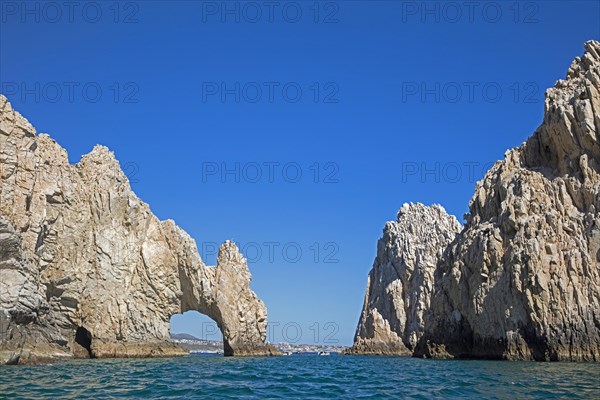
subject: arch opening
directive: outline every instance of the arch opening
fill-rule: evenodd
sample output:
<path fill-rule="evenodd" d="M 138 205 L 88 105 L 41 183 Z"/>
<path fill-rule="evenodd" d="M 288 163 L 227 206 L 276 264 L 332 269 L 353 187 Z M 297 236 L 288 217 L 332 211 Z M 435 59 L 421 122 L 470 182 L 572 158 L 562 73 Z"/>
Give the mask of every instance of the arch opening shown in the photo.
<path fill-rule="evenodd" d="M 94 358 L 94 355 L 92 351 L 92 335 L 88 330 L 83 327 L 78 327 L 75 334 L 75 342 L 87 351 L 88 358 Z"/>
<path fill-rule="evenodd" d="M 224 355 L 224 350 L 223 335 L 216 322 L 206 315 L 194 310 L 190 310 L 183 313 L 171 316 L 170 321 L 170 338 L 192 354 L 209 356 L 210 355 Z"/>

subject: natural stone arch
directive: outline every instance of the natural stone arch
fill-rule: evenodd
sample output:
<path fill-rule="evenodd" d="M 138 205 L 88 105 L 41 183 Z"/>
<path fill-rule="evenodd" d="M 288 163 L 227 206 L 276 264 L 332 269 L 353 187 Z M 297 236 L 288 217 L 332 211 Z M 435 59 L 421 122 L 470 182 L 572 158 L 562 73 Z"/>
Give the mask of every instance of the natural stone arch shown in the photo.
<path fill-rule="evenodd" d="M 174 314 L 170 319 L 170 334 L 172 339 L 177 340 L 185 339 L 185 337 L 179 337 L 181 334 L 193 336 L 202 341 L 215 342 L 221 342 L 222 344 L 223 337 L 222 333 L 214 320 L 206 315 L 194 310 L 190 310 L 180 314 Z M 222 345 L 218 348 L 222 352 Z"/>
<path fill-rule="evenodd" d="M 111 313 L 111 308 L 123 306 L 120 302 L 131 297 L 131 293 L 115 293 L 100 308 L 98 294 L 105 291 L 97 289 L 93 294 L 93 301 L 85 299 L 77 302 L 79 314 L 75 318 L 77 324 L 86 326 L 86 333 L 94 344 L 90 349 L 90 357 L 133 357 L 153 355 L 162 356 L 184 354 L 184 350 L 170 341 L 170 320 L 173 315 L 196 311 L 213 319 L 223 336 L 224 356 L 263 355 L 278 354 L 270 345 L 265 345 L 267 321 L 266 308 L 263 303 L 250 288 L 251 277 L 246 260 L 233 242 L 227 241 L 220 246 L 216 266 L 205 266 L 197 253 L 194 241 L 170 220 L 159 223 L 159 228 L 155 233 L 149 232 L 139 250 L 150 279 L 147 283 L 145 297 L 150 302 L 166 301 L 163 307 L 155 308 L 142 303 L 129 303 L 122 308 L 135 313 Z M 137 312 L 148 315 L 155 314 L 145 320 L 130 317 Z M 111 323 L 98 324 L 108 318 Z M 155 243 L 170 244 L 159 246 Z"/>
<path fill-rule="evenodd" d="M 183 293 L 180 313 L 192 310 L 198 311 L 215 321 L 223 336 L 224 356 L 240 355 L 277 354 L 276 350 L 269 345 L 265 345 L 267 322 L 266 308 L 264 304 L 250 288 L 251 277 L 246 260 L 233 242 L 227 241 L 220 246 L 218 254 L 216 267 L 206 266 L 200 270 L 200 290 L 195 290 L 194 282 L 185 275 L 181 275 L 181 288 L 188 288 Z"/>
<path fill-rule="evenodd" d="M 206 266 L 199 255 L 195 241 L 171 220 L 161 221 L 151 212 L 150 207 L 136 196 L 113 153 L 103 146 L 97 146 L 76 164 L 69 164 L 67 152 L 46 134 L 37 135 L 30 123 L 13 109 L 5 96 L 0 95 L 0 272 L 5 290 L 0 291 L 0 364 L 46 360 L 60 356 L 70 357 L 82 347 L 76 340 L 79 328 L 84 328 L 89 336 L 91 357 L 141 357 L 186 354 L 169 337 L 169 320 L 173 314 L 196 310 L 214 319 L 223 333 L 226 355 L 263 355 L 277 353 L 272 347 L 265 345 L 266 329 L 266 308 L 250 288 L 251 276 L 246 262 L 233 242 L 226 242 L 221 246 L 216 267 Z"/>

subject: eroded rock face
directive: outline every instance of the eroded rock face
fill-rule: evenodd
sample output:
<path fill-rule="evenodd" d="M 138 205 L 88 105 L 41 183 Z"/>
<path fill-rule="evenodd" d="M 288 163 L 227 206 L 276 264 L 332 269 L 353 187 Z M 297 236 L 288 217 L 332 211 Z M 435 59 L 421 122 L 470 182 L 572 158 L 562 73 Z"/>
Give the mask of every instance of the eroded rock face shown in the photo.
<path fill-rule="evenodd" d="M 449 216 L 441 206 L 437 205 L 430 207 L 418 204 L 404 204 L 398 213 L 397 221 L 388 222 L 378 243 L 377 256 L 369 276 L 366 295 L 361 316 L 355 336 L 355 343 L 348 353 L 367 354 L 387 354 L 410 355 L 424 331 L 424 312 L 429 308 L 435 268 L 443 250 L 454 238 L 461 228 L 456 218 Z"/>
<path fill-rule="evenodd" d="M 600 42 L 587 42 L 584 56 L 573 61 L 567 76 L 546 93 L 544 120 L 533 136 L 520 147 L 507 152 L 504 160 L 497 162 L 478 184 L 470 206 L 469 221 L 465 230 L 442 261 L 437 272 L 437 285 L 427 322 L 426 332 L 416 354 L 437 357 L 470 357 L 547 360 L 600 361 L 600 218 Z"/>
<path fill-rule="evenodd" d="M 573 62 L 565 80 L 560 80 L 546 94 L 544 121 L 532 136 L 521 146 L 506 153 L 504 160 L 497 162 L 477 185 L 464 230 L 445 248 L 440 249 L 434 276 L 434 284 L 429 307 L 424 316 L 423 333 L 415 348 L 414 355 L 432 357 L 463 357 L 536 360 L 600 361 L 600 42 L 592 41 L 585 44 L 586 53 Z M 387 313 L 383 319 L 397 318 Z M 392 299 L 397 304 L 407 300 Z M 415 241 L 423 240 L 416 234 Z"/>
<path fill-rule="evenodd" d="M 0 94 L 0 285 L 0 362 L 25 362 L 72 355 L 90 355 L 98 357 L 143 356 L 185 354 L 184 350 L 169 341 L 169 320 L 172 315 L 194 309 L 213 318 L 223 332 L 226 355 L 269 354 L 274 350 L 265 344 L 267 319 L 265 306 L 250 288 L 251 276 L 245 260 L 233 243 L 227 242 L 220 247 L 217 267 L 206 266 L 199 256 L 195 241 L 172 221 L 159 221 L 145 204 L 133 192 L 114 155 L 105 147 L 97 146 L 76 165 L 69 164 L 66 151 L 46 134 L 36 135 L 35 129 Z M 90 338 L 91 344 L 76 339 L 77 328 L 82 328 Z"/>

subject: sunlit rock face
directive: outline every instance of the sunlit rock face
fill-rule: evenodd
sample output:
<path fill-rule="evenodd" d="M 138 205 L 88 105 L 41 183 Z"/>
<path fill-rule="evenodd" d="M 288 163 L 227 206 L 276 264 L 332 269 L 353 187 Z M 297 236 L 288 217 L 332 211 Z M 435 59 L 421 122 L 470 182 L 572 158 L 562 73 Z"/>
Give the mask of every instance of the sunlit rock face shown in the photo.
<path fill-rule="evenodd" d="M 372 333 L 361 326 L 370 313 L 383 324 L 380 332 L 389 328 L 396 336 L 384 337 L 384 343 L 401 343 L 416 356 L 447 358 L 457 357 L 532 360 L 600 361 L 600 42 L 590 41 L 585 44 L 585 54 L 572 63 L 565 80 L 560 80 L 546 94 L 543 122 L 532 136 L 521 146 L 507 152 L 503 160 L 497 162 L 477 185 L 464 229 L 447 243 L 431 241 L 411 223 L 404 227 L 407 238 L 436 256 L 437 260 L 417 261 L 412 270 L 428 270 L 434 276 L 419 283 L 421 275 L 415 275 L 417 285 L 410 290 L 388 290 L 388 279 L 373 283 L 373 276 L 394 275 L 394 271 L 376 272 L 377 268 L 392 269 L 394 263 L 375 263 L 363 312 L 355 341 L 355 348 L 369 341 Z M 417 344 L 405 332 L 411 321 L 409 316 L 397 312 L 404 307 L 384 307 L 372 305 L 372 293 L 379 293 L 379 304 L 406 305 L 428 290 L 431 298 L 420 302 L 426 309 L 418 320 Z M 384 234 L 384 243 L 380 243 L 377 261 L 381 259 L 381 248 L 398 248 L 398 235 Z M 410 248 L 401 248 L 397 258 L 410 257 Z M 421 209 L 416 221 L 430 216 L 430 209 Z M 443 225 L 447 217 L 440 217 Z M 432 237 L 436 232 L 429 227 Z"/>
<path fill-rule="evenodd" d="M 195 241 L 171 220 L 160 221 L 133 192 L 113 153 L 103 146 L 97 146 L 74 165 L 69 164 L 66 151 L 46 134 L 37 135 L 30 123 L 13 109 L 5 97 L 0 95 L 0 361 L 8 364 L 41 361 L 58 357 L 81 356 L 104 357 L 173 355 L 186 353 L 169 339 L 169 320 L 172 315 L 194 309 L 213 318 L 223 332 L 226 355 L 253 355 L 274 353 L 273 348 L 265 345 L 267 318 L 265 305 L 250 288 L 251 277 L 246 261 L 232 242 L 226 242 L 220 247 L 217 267 L 206 266 L 199 256 Z"/>
<path fill-rule="evenodd" d="M 435 268 L 443 250 L 454 238 L 461 228 L 455 217 L 449 216 L 441 206 L 437 205 L 430 207 L 418 204 L 404 204 L 399 211 L 397 221 L 387 222 L 377 248 L 377 256 L 369 276 L 365 301 L 355 337 L 355 342 L 349 352 L 357 354 L 379 354 L 410 355 L 422 335 L 424 327 L 424 312 L 429 308 Z"/>

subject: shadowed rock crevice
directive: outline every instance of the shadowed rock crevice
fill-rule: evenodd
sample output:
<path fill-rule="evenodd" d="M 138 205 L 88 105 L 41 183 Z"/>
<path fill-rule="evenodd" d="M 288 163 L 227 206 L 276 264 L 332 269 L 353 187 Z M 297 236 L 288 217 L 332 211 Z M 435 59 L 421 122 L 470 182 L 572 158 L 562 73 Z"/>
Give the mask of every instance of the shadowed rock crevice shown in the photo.
<path fill-rule="evenodd" d="M 77 329 L 84 326 L 93 341 L 90 352 L 97 357 L 143 357 L 187 354 L 169 339 L 169 320 L 171 316 L 189 310 L 196 310 L 213 318 L 222 330 L 229 355 L 264 355 L 277 353 L 272 347 L 265 345 L 267 318 L 265 305 L 250 288 L 251 276 L 246 261 L 234 243 L 226 242 L 220 247 L 217 266 L 206 266 L 200 257 L 195 241 L 171 220 L 160 221 L 133 192 L 113 153 L 103 146 L 97 146 L 74 165 L 69 163 L 66 151 L 46 134 L 38 134 L 28 121 L 13 109 L 7 99 L 0 95 L 0 282 L 0 313 L 3 323 L 0 341 L 0 364 L 17 360 L 21 363 L 43 361 L 57 357 L 70 357 L 84 348 L 74 338 L 82 338 Z"/>
<path fill-rule="evenodd" d="M 84 349 L 87 353 L 89 358 L 94 358 L 92 350 L 92 336 L 90 332 L 86 329 L 82 327 L 77 327 L 75 334 L 75 342 Z"/>

